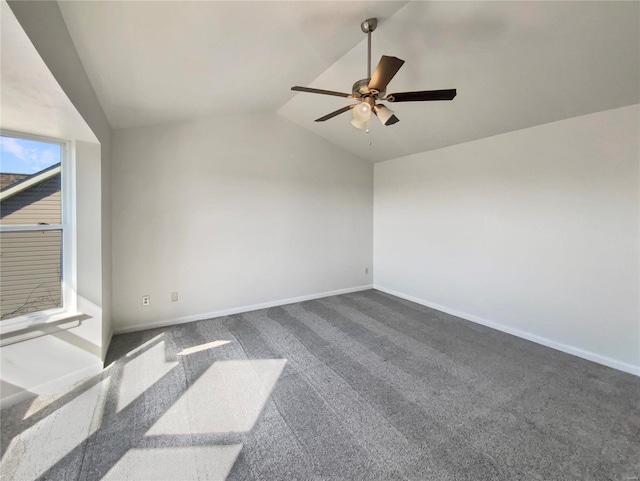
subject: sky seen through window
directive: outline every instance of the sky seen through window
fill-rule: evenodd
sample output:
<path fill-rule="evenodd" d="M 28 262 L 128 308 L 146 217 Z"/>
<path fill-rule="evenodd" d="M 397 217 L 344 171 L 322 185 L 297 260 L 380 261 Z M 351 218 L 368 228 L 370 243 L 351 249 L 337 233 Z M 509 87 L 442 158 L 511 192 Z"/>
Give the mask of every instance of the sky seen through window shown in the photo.
<path fill-rule="evenodd" d="M 0 173 L 5 174 L 9 173 L 14 174 L 26 174 L 30 175 L 41 171 L 53 165 L 60 163 L 61 159 L 61 148 L 59 144 L 1 136 L 0 139 Z"/>

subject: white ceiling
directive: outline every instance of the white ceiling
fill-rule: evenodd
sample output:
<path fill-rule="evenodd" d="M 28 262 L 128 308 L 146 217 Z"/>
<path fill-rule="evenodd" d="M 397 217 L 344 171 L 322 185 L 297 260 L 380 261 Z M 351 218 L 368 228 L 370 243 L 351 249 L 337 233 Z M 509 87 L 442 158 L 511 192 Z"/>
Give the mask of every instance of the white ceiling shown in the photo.
<path fill-rule="evenodd" d="M 640 2 L 342 2 L 60 2 L 62 13 L 88 75 L 114 129 L 189 119 L 200 116 L 273 111 L 365 159 L 380 161 L 580 115 L 640 102 Z M 381 20 L 373 36 L 373 67 L 382 54 L 397 56 L 407 61 L 388 88 L 388 92 L 450 88 L 458 88 L 458 96 L 451 102 L 389 104 L 401 121 L 395 125 L 383 128 L 374 118 L 370 135 L 351 127 L 349 112 L 321 124 L 312 120 L 348 104 L 347 99 L 291 92 L 290 86 L 299 85 L 349 92 L 353 82 L 366 76 L 366 39 L 359 22 L 373 15 Z"/>
<path fill-rule="evenodd" d="M 92 142 L 97 142 L 97 138 L 59 85 L 39 55 L 6 2 L 2 0 L 0 4 L 0 42 L 2 49 L 0 72 L 0 81 L 1 129 L 22 133 L 27 133 L 58 139 L 74 139 Z"/>

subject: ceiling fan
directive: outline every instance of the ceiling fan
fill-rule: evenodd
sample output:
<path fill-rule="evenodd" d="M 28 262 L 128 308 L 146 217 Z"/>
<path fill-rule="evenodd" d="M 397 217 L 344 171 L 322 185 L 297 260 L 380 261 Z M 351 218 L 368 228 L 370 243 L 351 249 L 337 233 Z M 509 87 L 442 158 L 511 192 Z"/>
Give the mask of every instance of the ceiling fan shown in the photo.
<path fill-rule="evenodd" d="M 399 121 L 392 110 L 378 103 L 382 101 L 395 102 L 429 101 L 452 100 L 456 95 L 456 89 L 421 91 L 393 93 L 385 96 L 387 85 L 403 65 L 405 61 L 395 57 L 383 55 L 372 76 L 371 71 L 371 33 L 377 28 L 377 18 L 370 18 L 361 23 L 361 30 L 368 36 L 367 78 L 357 81 L 353 85 L 351 94 L 333 91 L 296 86 L 290 89 L 296 91 L 343 97 L 357 100 L 358 102 L 339 109 L 315 120 L 317 122 L 323 122 L 352 109 L 354 119 L 350 122 L 357 128 L 369 131 L 369 123 L 372 113 L 377 116 L 381 123 L 386 126 L 394 124 Z"/>

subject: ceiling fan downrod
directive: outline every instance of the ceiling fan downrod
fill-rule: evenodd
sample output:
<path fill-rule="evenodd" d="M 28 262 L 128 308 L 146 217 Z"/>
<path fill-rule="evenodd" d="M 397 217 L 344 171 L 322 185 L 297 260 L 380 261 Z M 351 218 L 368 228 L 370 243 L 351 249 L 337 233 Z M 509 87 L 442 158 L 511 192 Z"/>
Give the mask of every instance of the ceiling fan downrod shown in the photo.
<path fill-rule="evenodd" d="M 377 18 L 371 18 L 362 22 L 361 27 L 362 31 L 367 34 L 368 45 L 367 66 L 367 78 L 370 79 L 371 77 L 371 33 L 376 29 L 377 25 Z"/>

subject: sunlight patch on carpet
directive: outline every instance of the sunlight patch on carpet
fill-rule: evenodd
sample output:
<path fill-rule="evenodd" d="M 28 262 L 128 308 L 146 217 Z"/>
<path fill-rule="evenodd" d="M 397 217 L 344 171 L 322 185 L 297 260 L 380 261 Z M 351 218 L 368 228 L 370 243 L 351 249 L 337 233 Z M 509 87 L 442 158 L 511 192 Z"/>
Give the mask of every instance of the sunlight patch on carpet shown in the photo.
<path fill-rule="evenodd" d="M 186 348 L 177 354 L 180 355 L 188 355 L 194 353 L 203 351 L 209 349 L 222 346 L 230 343 L 232 341 L 224 340 L 217 340 L 211 342 L 188 348 Z"/>
<path fill-rule="evenodd" d="M 217 480 L 224 480 L 231 470 L 242 448 L 242 444 L 233 444 L 229 445 L 195 446 L 166 448 L 131 449 L 107 472 L 101 481 L 143 480 L 168 481 L 196 479 Z"/>
<path fill-rule="evenodd" d="M 259 359 L 257 360 L 239 360 L 219 361 L 210 366 L 149 430 L 145 435 L 176 435 L 239 432 L 249 432 L 253 428 L 279 377 L 287 361 L 286 359 Z"/>
<path fill-rule="evenodd" d="M 161 341 L 129 361 L 124 365 L 120 384 L 117 407 L 117 413 L 126 407 L 169 372 L 178 365 L 178 362 L 170 362 L 166 360 L 165 341 Z"/>
<path fill-rule="evenodd" d="M 52 413 L 12 439 L 0 465 L 0 470 L 3 479 L 37 479 L 100 428 L 100 415 L 95 412 L 104 408 L 104 401 L 109 384 L 110 377 L 91 387 Z"/>

